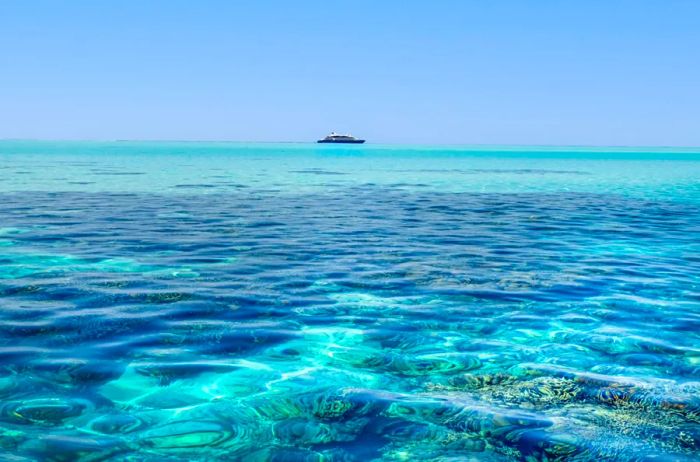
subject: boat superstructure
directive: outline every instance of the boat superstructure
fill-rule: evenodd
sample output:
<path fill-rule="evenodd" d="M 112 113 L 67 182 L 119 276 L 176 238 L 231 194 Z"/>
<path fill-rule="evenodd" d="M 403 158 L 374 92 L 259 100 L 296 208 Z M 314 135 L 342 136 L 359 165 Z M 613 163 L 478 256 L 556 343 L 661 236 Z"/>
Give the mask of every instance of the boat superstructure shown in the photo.
<path fill-rule="evenodd" d="M 365 140 L 357 138 L 349 134 L 338 134 L 334 132 L 328 135 L 324 138 L 318 141 L 318 143 L 343 143 L 360 144 L 365 142 Z"/>

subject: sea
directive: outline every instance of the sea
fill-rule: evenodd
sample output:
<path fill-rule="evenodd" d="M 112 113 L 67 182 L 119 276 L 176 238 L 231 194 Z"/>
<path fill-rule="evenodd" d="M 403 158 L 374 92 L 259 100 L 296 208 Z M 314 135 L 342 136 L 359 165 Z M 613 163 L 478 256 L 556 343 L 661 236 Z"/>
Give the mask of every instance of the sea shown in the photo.
<path fill-rule="evenodd" d="M 700 461 L 700 149 L 662 148 L 322 145 L 298 143 L 18 141 L 0 140 L 0 461 L 492 461 Z"/>

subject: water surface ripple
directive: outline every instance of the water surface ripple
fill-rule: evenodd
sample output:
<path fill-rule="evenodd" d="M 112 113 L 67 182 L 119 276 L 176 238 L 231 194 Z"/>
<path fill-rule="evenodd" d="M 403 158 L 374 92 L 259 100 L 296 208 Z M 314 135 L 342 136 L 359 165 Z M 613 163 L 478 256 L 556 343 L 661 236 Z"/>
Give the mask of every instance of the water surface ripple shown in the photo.
<path fill-rule="evenodd" d="M 24 192 L 0 193 L 0 459 L 5 460 L 388 460 L 698 460 L 700 445 L 700 207 L 694 203 L 590 192 L 485 193 L 453 192 L 365 184 L 340 186 L 324 191 L 279 192 L 255 187 L 212 193 Z"/>

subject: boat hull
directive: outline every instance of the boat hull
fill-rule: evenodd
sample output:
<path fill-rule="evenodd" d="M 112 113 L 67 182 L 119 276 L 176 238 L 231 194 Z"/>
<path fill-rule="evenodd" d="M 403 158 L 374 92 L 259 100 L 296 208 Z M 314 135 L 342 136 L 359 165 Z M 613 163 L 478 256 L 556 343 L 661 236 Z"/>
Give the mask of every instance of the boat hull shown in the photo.
<path fill-rule="evenodd" d="M 360 144 L 365 143 L 365 140 L 361 140 L 357 139 L 359 140 L 318 140 L 317 143 L 338 144 Z"/>

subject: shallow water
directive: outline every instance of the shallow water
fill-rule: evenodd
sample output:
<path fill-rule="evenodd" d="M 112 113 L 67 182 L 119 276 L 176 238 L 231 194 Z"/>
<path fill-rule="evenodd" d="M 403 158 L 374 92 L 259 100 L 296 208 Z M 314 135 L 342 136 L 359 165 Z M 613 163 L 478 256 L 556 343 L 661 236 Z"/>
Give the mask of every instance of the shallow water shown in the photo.
<path fill-rule="evenodd" d="M 0 460 L 489 460 L 698 460 L 700 439 L 700 152 L 616 150 L 353 147 L 176 143 L 52 143 L 4 141 L 0 145 Z"/>

